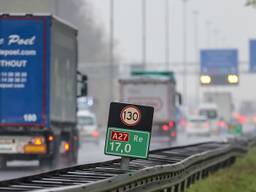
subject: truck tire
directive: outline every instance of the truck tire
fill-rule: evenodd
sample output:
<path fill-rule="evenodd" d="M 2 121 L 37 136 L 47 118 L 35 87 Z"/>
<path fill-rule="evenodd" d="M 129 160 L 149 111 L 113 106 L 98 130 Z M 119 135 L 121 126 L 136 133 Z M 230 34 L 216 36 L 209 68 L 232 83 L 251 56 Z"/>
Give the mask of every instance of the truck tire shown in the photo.
<path fill-rule="evenodd" d="M 56 169 L 58 165 L 58 158 L 54 157 L 56 156 L 54 155 L 51 156 L 47 158 L 44 158 L 40 159 L 40 167 L 43 168 L 52 169 Z"/>
<path fill-rule="evenodd" d="M 40 159 L 40 167 L 45 168 L 56 169 L 59 164 L 59 160 L 60 156 L 59 151 L 60 139 L 57 135 L 55 140 L 54 147 L 52 154 L 48 157 L 47 157 Z"/>
<path fill-rule="evenodd" d="M 42 158 L 44 159 L 40 159 L 39 162 L 41 168 L 49 168 L 49 158 Z"/>
<path fill-rule="evenodd" d="M 7 160 L 3 157 L 0 156 L 0 169 L 5 169 L 7 166 Z"/>
<path fill-rule="evenodd" d="M 71 164 L 75 165 L 76 163 L 77 165 L 78 159 L 78 153 L 76 150 L 72 155 L 71 160 Z"/>
<path fill-rule="evenodd" d="M 60 156 L 60 152 L 59 148 L 60 149 L 59 147 L 60 143 L 59 138 L 56 143 L 54 148 L 54 152 L 49 159 L 50 160 L 49 167 L 52 169 L 54 169 L 59 168 L 57 167 L 62 165 L 59 165 Z"/>
<path fill-rule="evenodd" d="M 68 153 L 68 157 L 66 158 L 68 158 L 68 162 L 67 163 L 69 166 L 77 164 L 78 158 L 78 146 L 74 145 L 72 149 L 74 149 Z"/>
<path fill-rule="evenodd" d="M 77 134 L 79 133 L 73 132 L 73 135 L 69 142 L 71 143 L 71 149 L 68 154 L 68 163 L 67 161 L 68 165 L 73 165 L 77 164 L 78 160 L 79 143 L 80 142 L 76 140 L 75 141 L 74 136 L 78 137 Z"/>

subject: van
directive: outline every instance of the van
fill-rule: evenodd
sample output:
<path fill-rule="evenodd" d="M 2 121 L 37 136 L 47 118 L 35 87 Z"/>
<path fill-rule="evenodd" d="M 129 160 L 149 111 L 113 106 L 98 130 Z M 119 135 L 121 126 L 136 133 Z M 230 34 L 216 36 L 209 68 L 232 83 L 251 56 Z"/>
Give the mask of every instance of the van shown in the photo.
<path fill-rule="evenodd" d="M 200 116 L 204 116 L 208 119 L 212 133 L 217 134 L 221 133 L 220 132 L 218 124 L 219 119 L 218 114 L 218 108 L 216 104 L 212 103 L 204 103 L 199 106 L 199 114 Z"/>
<path fill-rule="evenodd" d="M 79 133 L 81 143 L 82 142 L 93 142 L 97 144 L 99 144 L 99 139 L 100 135 L 97 123 L 96 115 L 93 112 L 85 110 L 79 110 L 77 114 L 77 126 Z"/>

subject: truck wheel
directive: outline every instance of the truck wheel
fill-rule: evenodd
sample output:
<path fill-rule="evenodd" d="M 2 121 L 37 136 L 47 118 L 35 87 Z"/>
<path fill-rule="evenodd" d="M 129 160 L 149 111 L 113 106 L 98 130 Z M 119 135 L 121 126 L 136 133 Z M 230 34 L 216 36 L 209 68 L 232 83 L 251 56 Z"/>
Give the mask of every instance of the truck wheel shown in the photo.
<path fill-rule="evenodd" d="M 40 162 L 40 167 L 43 168 L 48 168 L 49 166 L 49 159 L 47 158 L 42 158 L 44 159 L 40 159 L 39 164 Z"/>
<path fill-rule="evenodd" d="M 53 151 L 51 155 L 47 157 L 45 157 L 41 159 L 40 160 L 40 167 L 44 168 L 55 169 L 57 168 L 59 161 L 59 156 L 60 156 L 59 152 L 60 138 L 56 136 L 55 142 L 53 147 Z"/>
<path fill-rule="evenodd" d="M 55 169 L 58 168 L 59 164 L 58 165 L 59 161 L 59 154 L 55 155 L 53 155 L 53 156 L 50 160 L 50 167 L 51 169 Z"/>
<path fill-rule="evenodd" d="M 40 162 L 40 167 L 42 168 L 53 169 L 57 168 L 58 164 L 58 158 L 56 158 L 53 156 L 50 157 L 41 159 Z"/>
<path fill-rule="evenodd" d="M 68 165 L 73 165 L 77 164 L 78 158 L 78 153 L 75 149 L 73 152 L 69 152 L 68 157 L 68 163 L 67 161 Z"/>
<path fill-rule="evenodd" d="M 2 169 L 6 168 L 6 167 L 7 163 L 6 165 L 7 162 L 5 158 L 4 157 L 0 157 L 0 169 Z"/>
<path fill-rule="evenodd" d="M 78 152 L 74 152 L 76 153 L 71 156 L 73 156 L 72 159 L 72 164 L 77 164 L 78 160 Z"/>

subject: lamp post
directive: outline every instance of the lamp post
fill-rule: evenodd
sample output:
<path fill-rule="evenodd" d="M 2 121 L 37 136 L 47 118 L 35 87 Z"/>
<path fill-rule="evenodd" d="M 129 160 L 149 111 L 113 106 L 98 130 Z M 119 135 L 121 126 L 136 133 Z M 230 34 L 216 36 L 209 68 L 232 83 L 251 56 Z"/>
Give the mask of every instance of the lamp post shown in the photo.
<path fill-rule="evenodd" d="M 110 0 L 110 16 L 109 25 L 110 29 L 109 44 L 109 55 L 110 73 L 110 100 L 112 101 L 114 98 L 114 82 L 113 78 L 114 76 L 114 62 L 115 64 L 114 57 L 114 0 Z"/>
<path fill-rule="evenodd" d="M 142 63 L 145 68 L 147 65 L 147 58 L 146 60 L 147 56 L 147 7 L 146 0 L 142 0 Z"/>
<path fill-rule="evenodd" d="M 183 90 L 184 104 L 186 107 L 187 101 L 187 46 L 186 48 L 187 44 L 187 4 L 188 0 L 183 0 L 183 68 L 184 72 L 183 81 Z"/>
<path fill-rule="evenodd" d="M 213 32 L 214 38 L 214 42 L 213 46 L 216 48 L 218 48 L 220 44 L 219 44 L 221 40 L 219 39 L 220 31 L 216 29 L 214 29 Z"/>
<path fill-rule="evenodd" d="M 169 11 L 169 0 L 165 0 L 165 58 L 166 70 L 170 69 L 169 68 L 170 58 L 170 46 L 169 42 L 170 44 L 169 31 L 169 16 L 170 18 Z"/>
<path fill-rule="evenodd" d="M 211 21 L 207 21 L 206 24 L 206 48 L 211 48 L 211 28 L 212 22 Z"/>
<path fill-rule="evenodd" d="M 196 73 L 195 95 L 197 105 L 198 104 L 200 103 L 200 87 L 199 82 L 200 74 L 199 70 L 200 72 L 199 55 L 199 34 L 198 36 L 199 30 L 198 15 L 199 15 L 198 11 L 193 11 L 194 19 L 194 41 L 195 55 L 196 71 L 197 69 L 198 73 Z"/>

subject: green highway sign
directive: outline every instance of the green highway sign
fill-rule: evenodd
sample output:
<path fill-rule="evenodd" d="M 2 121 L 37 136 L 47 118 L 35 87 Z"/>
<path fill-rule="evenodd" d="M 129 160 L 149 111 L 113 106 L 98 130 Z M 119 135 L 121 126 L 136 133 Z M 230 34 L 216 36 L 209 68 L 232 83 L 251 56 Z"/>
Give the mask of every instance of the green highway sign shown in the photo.
<path fill-rule="evenodd" d="M 118 156 L 124 156 L 131 157 L 147 159 L 149 147 L 150 141 L 150 133 L 148 132 L 131 130 L 127 130 L 116 128 L 108 128 L 106 145 L 105 152 L 106 154 Z"/>
<path fill-rule="evenodd" d="M 117 103 L 111 103 L 110 107 L 108 125 L 105 144 L 105 154 L 108 155 L 137 158 L 146 159 L 148 158 L 149 147 L 150 143 L 152 124 L 154 108 L 153 107 L 141 106 L 131 104 Z"/>

